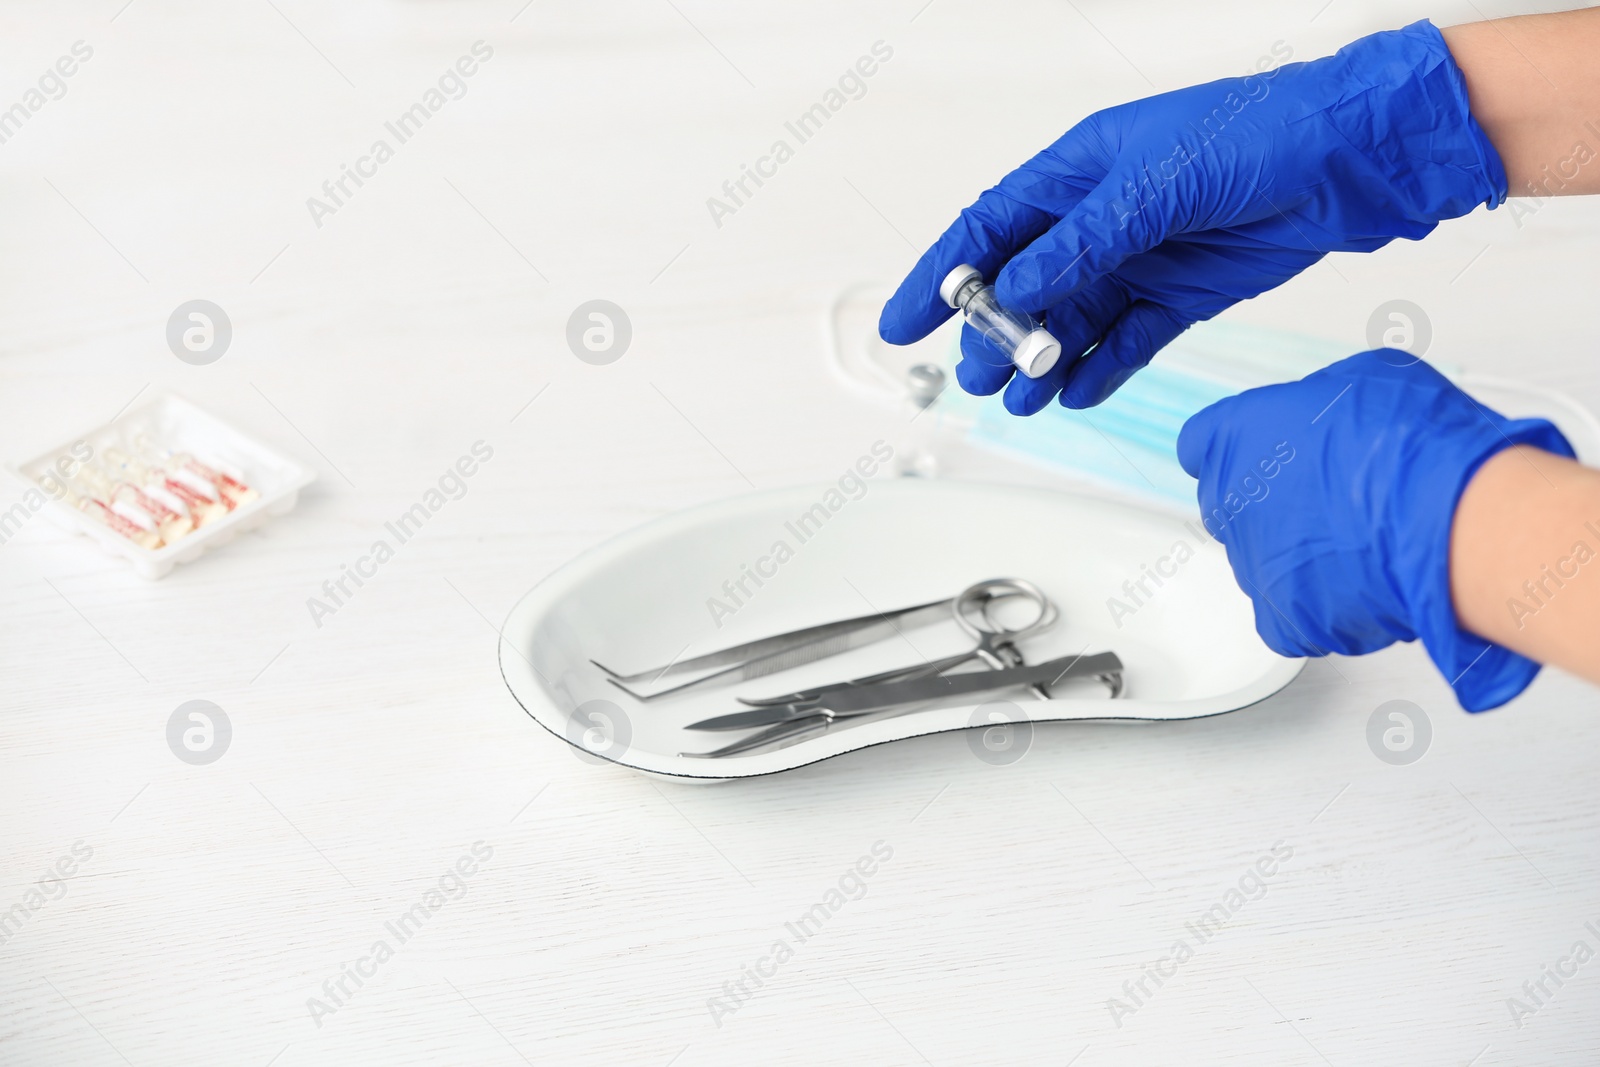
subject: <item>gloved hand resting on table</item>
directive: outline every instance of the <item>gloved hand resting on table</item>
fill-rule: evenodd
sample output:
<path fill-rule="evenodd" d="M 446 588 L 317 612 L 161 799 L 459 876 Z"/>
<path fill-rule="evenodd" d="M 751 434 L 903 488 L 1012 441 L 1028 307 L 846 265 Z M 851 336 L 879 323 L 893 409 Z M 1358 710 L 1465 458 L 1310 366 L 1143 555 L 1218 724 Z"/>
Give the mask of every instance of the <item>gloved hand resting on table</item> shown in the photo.
<path fill-rule="evenodd" d="M 970 327 L 965 327 L 957 379 L 968 392 L 989 396 L 1011 382 L 1003 402 L 1013 414 L 1033 414 L 1059 392 L 1063 405 L 1076 408 L 1099 404 L 1187 327 L 1290 279 L 1332 251 L 1374 251 L 1396 237 L 1422 238 L 1440 222 L 1504 200 L 1508 185 L 1499 155 L 1470 113 L 1462 74 L 1434 25 L 1422 23 L 1361 38 L 1333 56 L 1171 92 L 1095 113 L 983 194 L 921 258 L 883 310 L 879 333 L 890 344 L 909 344 L 925 336 L 954 312 L 939 297 L 940 281 L 957 265 L 970 262 L 992 283 L 1003 306 L 1039 314 L 1064 349 L 1056 367 L 1037 380 L 1016 374 L 1004 355 Z"/>
<path fill-rule="evenodd" d="M 1552 424 L 1542 419 L 1509 420 L 1477 403 L 1427 364 L 1399 350 L 1379 349 L 1345 359 L 1296 382 L 1250 390 L 1202 409 L 1183 426 L 1177 452 L 1185 471 L 1199 479 L 1198 496 L 1205 528 L 1224 545 L 1237 580 L 1254 603 L 1257 631 L 1272 649 L 1287 656 L 1359 655 L 1419 637 L 1465 708 L 1473 712 L 1497 706 L 1519 694 L 1538 673 L 1539 664 L 1461 629 L 1451 596 L 1451 531 L 1458 500 L 1481 464 L 1516 443 L 1572 458 L 1573 448 Z"/>

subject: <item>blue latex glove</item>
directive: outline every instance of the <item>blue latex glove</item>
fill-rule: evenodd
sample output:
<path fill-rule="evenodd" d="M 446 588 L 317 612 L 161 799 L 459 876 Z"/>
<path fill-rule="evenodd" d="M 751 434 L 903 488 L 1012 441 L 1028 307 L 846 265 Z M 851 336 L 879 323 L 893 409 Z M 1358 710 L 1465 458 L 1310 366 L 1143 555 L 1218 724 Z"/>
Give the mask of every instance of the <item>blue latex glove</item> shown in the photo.
<path fill-rule="evenodd" d="M 1257 630 L 1270 648 L 1286 656 L 1359 655 L 1418 638 L 1468 711 L 1488 710 L 1513 698 L 1532 681 L 1540 665 L 1459 628 L 1450 594 L 1449 543 L 1456 504 L 1473 475 L 1489 457 L 1514 444 L 1525 444 L 1571 458 L 1574 451 L 1554 425 L 1542 419 L 1510 420 L 1482 406 L 1425 363 L 1399 350 L 1379 349 L 1345 359 L 1296 382 L 1250 390 L 1204 408 L 1186 423 L 1178 439 L 1178 457 L 1186 472 L 1199 479 L 1198 496 L 1205 528 L 1224 545 L 1237 579 L 1254 604 Z"/>
<path fill-rule="evenodd" d="M 953 314 L 937 293 L 945 273 L 963 262 L 979 267 L 1004 306 L 1039 313 L 1064 349 L 1056 368 L 1036 381 L 1017 374 L 1003 355 L 970 326 L 964 330 L 957 379 L 968 392 L 989 396 L 1011 381 L 1003 402 L 1014 414 L 1033 414 L 1059 392 L 1064 406 L 1087 407 L 1100 403 L 1188 326 L 1293 278 L 1330 251 L 1374 251 L 1398 236 L 1419 240 L 1440 222 L 1504 200 L 1508 186 L 1499 156 L 1469 112 L 1464 79 L 1435 26 L 1422 22 L 1358 40 L 1331 57 L 1151 97 L 1093 114 L 978 198 L 920 260 L 882 311 L 880 334 L 889 344 L 912 344 Z"/>

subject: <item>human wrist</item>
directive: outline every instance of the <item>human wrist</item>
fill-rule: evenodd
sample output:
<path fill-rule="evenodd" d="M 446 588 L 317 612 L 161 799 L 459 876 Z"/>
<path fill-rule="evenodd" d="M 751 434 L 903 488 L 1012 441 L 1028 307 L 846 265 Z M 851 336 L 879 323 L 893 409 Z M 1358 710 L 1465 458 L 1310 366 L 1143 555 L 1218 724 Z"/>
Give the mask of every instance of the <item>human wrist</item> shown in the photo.
<path fill-rule="evenodd" d="M 1527 477 L 1530 472 L 1537 474 L 1532 448 L 1506 448 L 1483 463 L 1465 486 L 1451 520 L 1450 571 L 1452 599 L 1460 626 L 1488 640 L 1507 645 L 1514 641 L 1515 623 L 1507 619 L 1500 601 L 1504 596 L 1504 570 L 1526 570 L 1517 536 L 1522 523 L 1518 517 L 1534 508 L 1539 487 Z"/>
<path fill-rule="evenodd" d="M 1600 44 L 1600 7 L 1497 19 L 1445 28 L 1441 33 L 1466 82 L 1472 112 L 1502 159 L 1511 196 L 1536 198 L 1600 192 L 1600 169 L 1591 166 L 1600 136 L 1600 71 L 1591 60 Z"/>
<path fill-rule="evenodd" d="M 1490 487 L 1503 479 L 1507 464 L 1517 459 L 1517 448 L 1525 446 L 1561 456 L 1573 456 L 1571 446 L 1552 424 L 1542 419 L 1508 420 L 1469 401 L 1470 406 L 1429 412 L 1417 421 L 1416 448 L 1399 460 L 1406 465 L 1405 516 L 1383 524 L 1394 541 L 1388 554 L 1416 633 L 1466 711 L 1483 711 L 1503 704 L 1522 692 L 1538 673 L 1539 663 L 1496 641 L 1499 631 L 1487 634 L 1466 624 L 1457 609 L 1455 556 L 1457 517 L 1464 513 L 1469 520 L 1481 512 L 1484 486 L 1467 495 L 1487 467 Z M 1481 618 L 1481 604 L 1475 587 L 1470 618 Z M 1465 567 L 1476 568 L 1476 554 L 1463 561 Z M 1470 552 L 1480 551 L 1475 540 Z"/>
<path fill-rule="evenodd" d="M 1579 675 L 1600 680 L 1600 658 L 1595 639 L 1600 630 L 1600 596 L 1592 580 L 1581 580 L 1600 556 L 1600 472 L 1563 457 L 1527 446 L 1502 451 L 1479 468 L 1458 503 L 1451 530 L 1451 589 L 1458 619 L 1463 628 L 1543 663 L 1561 666 Z"/>
<path fill-rule="evenodd" d="M 1425 19 L 1400 29 L 1371 34 L 1339 51 L 1359 91 L 1348 94 L 1329 111 L 1335 127 L 1379 166 L 1389 180 L 1386 192 L 1409 221 L 1428 226 L 1469 213 L 1481 205 L 1498 206 L 1507 196 L 1507 177 L 1499 152 L 1472 113 L 1465 77 L 1440 30 Z"/>

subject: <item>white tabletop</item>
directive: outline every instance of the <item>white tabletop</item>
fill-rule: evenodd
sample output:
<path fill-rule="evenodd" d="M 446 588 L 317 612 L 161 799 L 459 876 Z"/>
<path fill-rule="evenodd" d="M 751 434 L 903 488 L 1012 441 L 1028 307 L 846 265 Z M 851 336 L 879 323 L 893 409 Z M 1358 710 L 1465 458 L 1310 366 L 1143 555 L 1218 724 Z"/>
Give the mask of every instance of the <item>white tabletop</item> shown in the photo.
<path fill-rule="evenodd" d="M 1600 1047 L 1600 963 L 1584 963 L 1516 1017 L 1508 1004 L 1581 943 L 1600 951 L 1594 689 L 1550 671 L 1509 708 L 1466 716 L 1417 647 L 1314 663 L 1277 698 L 1219 719 L 1136 728 L 1073 724 L 1042 729 L 1020 763 L 984 764 L 957 734 L 913 740 L 762 780 L 717 787 L 674 786 L 583 761 L 529 720 L 500 682 L 494 630 L 523 591 L 587 546 L 657 515 L 732 494 L 830 477 L 894 416 L 826 373 L 823 313 L 846 284 L 895 280 L 973 194 L 1096 107 L 1250 68 L 1280 40 L 1310 59 L 1364 32 L 1419 17 L 1462 22 L 1476 9 L 1313 0 L 1196 5 L 895 0 L 891 3 L 495 2 L 95 0 L 69 5 L 29 0 L 0 11 L 0 109 L 20 100 L 80 40 L 93 52 L 0 148 L 0 457 L 19 461 L 160 391 L 179 391 L 319 471 L 296 511 L 154 584 L 35 518 L 0 547 L 0 826 L 0 1061 L 8 1064 L 813 1063 L 1580 1063 Z M 1600 411 L 1592 298 L 1600 201 L 1548 203 L 1527 219 L 1482 211 L 1419 242 L 1326 263 L 1228 318 L 1363 343 L 1371 310 L 1398 297 L 1427 309 L 1439 358 L 1556 388 Z M 305 602 L 480 439 L 495 458 L 334 616 L 314 625 Z M 879 40 L 893 51 L 853 98 L 719 226 L 706 205 Z M 307 205 L 480 40 L 493 56 L 318 227 Z M 234 323 L 232 348 L 209 367 L 180 363 L 163 338 L 172 309 L 196 297 L 216 301 Z M 634 340 L 611 366 L 580 363 L 564 341 L 569 313 L 599 297 L 627 310 Z M 1367 747 L 1368 716 L 1394 698 L 1424 708 L 1434 736 L 1422 761 L 1391 767 Z M 234 737 L 217 762 L 191 767 L 167 748 L 168 716 L 196 698 L 224 708 Z M 1191 926 L 1220 902 L 1229 918 L 1202 942 Z M 828 919 L 791 927 L 821 903 Z"/>

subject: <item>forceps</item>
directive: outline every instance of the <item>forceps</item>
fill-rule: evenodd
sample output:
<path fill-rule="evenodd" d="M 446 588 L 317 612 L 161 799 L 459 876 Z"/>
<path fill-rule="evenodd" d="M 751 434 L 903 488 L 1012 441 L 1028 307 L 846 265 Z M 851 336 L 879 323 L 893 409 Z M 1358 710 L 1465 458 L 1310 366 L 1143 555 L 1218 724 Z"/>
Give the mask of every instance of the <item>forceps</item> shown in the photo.
<path fill-rule="evenodd" d="M 1122 670 L 1121 660 L 1112 652 L 1065 657 L 1032 666 L 1013 667 L 841 688 L 822 696 L 777 707 L 761 708 L 741 715 L 767 714 L 768 727 L 739 741 L 708 752 L 679 754 L 684 757 L 715 758 L 737 755 L 781 743 L 792 743 L 827 732 L 835 722 L 868 716 L 877 713 L 899 714 L 934 700 L 970 696 L 1024 685 L 1042 686 L 1073 676 L 1119 677 Z"/>
<path fill-rule="evenodd" d="M 971 650 L 941 659 L 797 692 L 766 698 L 738 698 L 739 702 L 758 709 L 792 704 L 863 686 L 894 681 L 906 681 L 943 674 L 957 666 L 978 658 L 991 670 L 1025 665 L 1015 642 L 1048 629 L 1059 617 L 1054 603 L 1033 583 L 1013 578 L 999 578 L 975 584 L 948 603 L 954 620 L 976 643 Z M 1024 624 L 1009 627 L 995 620 L 989 611 L 995 602 L 1014 597 L 1026 598 L 1037 610 L 1033 618 Z M 686 728 L 703 730 L 738 729 L 767 724 L 778 720 L 761 717 L 759 713 L 743 712 L 702 720 Z M 1033 685 L 1032 690 L 1039 699 L 1051 698 L 1043 685 Z"/>
<path fill-rule="evenodd" d="M 649 670 L 623 675 L 592 659 L 610 683 L 643 703 L 706 685 L 723 684 L 753 679 L 849 651 L 893 636 L 908 629 L 946 620 L 964 598 L 981 603 L 986 613 L 989 601 L 1019 594 L 1044 599 L 1034 586 L 1017 579 L 997 579 L 978 583 L 955 597 L 900 609 L 813 626 L 741 644 Z M 655 679 L 716 667 L 724 668 L 658 692 L 643 694 L 625 684 Z M 1020 593 L 1024 585 L 1031 593 Z"/>

